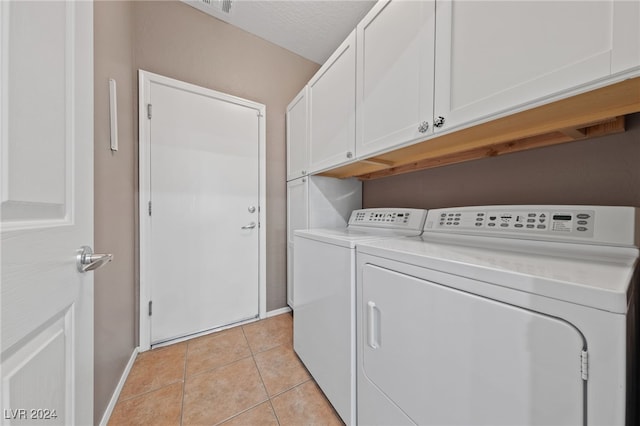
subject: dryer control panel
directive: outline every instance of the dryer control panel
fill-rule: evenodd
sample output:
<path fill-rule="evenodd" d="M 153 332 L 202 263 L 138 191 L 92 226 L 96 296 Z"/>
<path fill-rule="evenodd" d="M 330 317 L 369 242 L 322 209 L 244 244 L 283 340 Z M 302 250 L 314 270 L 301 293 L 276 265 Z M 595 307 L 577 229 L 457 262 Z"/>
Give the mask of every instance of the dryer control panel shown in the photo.
<path fill-rule="evenodd" d="M 442 212 L 437 223 L 437 227 L 464 228 L 479 229 L 484 228 L 493 229 L 499 232 L 506 230 L 537 233 L 554 232 L 581 237 L 593 237 L 593 227 L 595 212 L 591 210 L 573 211 L 552 211 L 548 210 L 542 211 L 536 210 L 530 211 L 490 210 L 486 211 L 481 210 L 473 212 Z"/>
<path fill-rule="evenodd" d="M 633 245 L 638 220 L 635 208 L 628 207 L 606 206 L 539 206 L 486 206 L 451 208 L 430 210 L 425 226 L 425 232 L 440 232 L 490 236 L 563 241 L 571 241 L 608 244 Z"/>

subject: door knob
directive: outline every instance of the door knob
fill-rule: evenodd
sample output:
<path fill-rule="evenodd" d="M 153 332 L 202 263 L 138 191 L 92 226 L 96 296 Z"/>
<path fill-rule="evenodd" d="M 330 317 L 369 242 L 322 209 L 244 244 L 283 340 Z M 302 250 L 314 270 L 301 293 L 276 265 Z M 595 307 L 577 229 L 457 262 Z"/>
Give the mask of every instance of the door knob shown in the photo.
<path fill-rule="evenodd" d="M 250 222 L 249 224 L 241 227 L 241 229 L 252 229 L 256 227 L 256 223 L 254 222 Z"/>
<path fill-rule="evenodd" d="M 256 210 L 255 206 L 249 206 L 248 208 L 248 212 L 250 213 L 254 213 Z"/>
<path fill-rule="evenodd" d="M 77 268 L 79 272 L 85 272 L 94 270 L 99 268 L 110 262 L 113 258 L 113 254 L 94 254 L 92 250 L 89 246 L 82 246 L 78 251 L 76 259 Z"/>

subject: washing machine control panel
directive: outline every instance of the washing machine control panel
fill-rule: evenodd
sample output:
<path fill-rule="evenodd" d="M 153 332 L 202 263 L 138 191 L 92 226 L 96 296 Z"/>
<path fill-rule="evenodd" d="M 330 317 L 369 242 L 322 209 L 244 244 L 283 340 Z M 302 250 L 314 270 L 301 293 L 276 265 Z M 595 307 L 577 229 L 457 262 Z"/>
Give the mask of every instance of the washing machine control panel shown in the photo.
<path fill-rule="evenodd" d="M 430 210 L 423 231 L 428 232 L 475 235 L 556 241 L 581 242 L 590 244 L 623 245 L 638 245 L 640 238 L 636 237 L 640 221 L 636 209 L 631 207 L 608 206 L 527 205 L 529 206 L 488 206 L 451 208 Z"/>
<path fill-rule="evenodd" d="M 389 228 L 406 229 L 414 229 L 421 230 L 423 227 L 427 211 L 420 209 L 390 209 L 377 208 L 373 209 L 368 209 L 354 210 L 351 215 L 348 226 L 353 227 L 357 226 L 362 227 Z"/>

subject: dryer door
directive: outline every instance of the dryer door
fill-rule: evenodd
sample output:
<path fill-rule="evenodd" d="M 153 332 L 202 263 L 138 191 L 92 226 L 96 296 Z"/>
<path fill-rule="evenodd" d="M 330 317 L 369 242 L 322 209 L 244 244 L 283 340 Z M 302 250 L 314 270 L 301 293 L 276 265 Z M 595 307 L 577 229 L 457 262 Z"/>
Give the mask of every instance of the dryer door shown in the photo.
<path fill-rule="evenodd" d="M 561 320 L 385 269 L 367 264 L 363 271 L 359 304 L 361 362 L 358 387 L 363 396 L 363 402 L 372 401 L 371 391 L 393 404 L 370 404 L 358 407 L 359 423 L 375 423 L 376 418 L 394 419 L 389 410 L 398 410 L 396 419 L 405 418 L 402 412 L 417 424 L 458 425 L 583 425 L 584 393 L 586 388 L 581 375 L 581 352 L 585 344 L 582 334 L 570 324 Z"/>

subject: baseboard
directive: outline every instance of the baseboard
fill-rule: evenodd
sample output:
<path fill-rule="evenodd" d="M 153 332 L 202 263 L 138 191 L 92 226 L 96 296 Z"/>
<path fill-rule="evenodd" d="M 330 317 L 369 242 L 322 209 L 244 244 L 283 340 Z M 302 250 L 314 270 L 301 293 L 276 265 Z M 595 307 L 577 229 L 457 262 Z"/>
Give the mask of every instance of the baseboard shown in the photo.
<path fill-rule="evenodd" d="M 121 392 L 128 376 L 132 368 L 138 353 L 138 347 L 135 347 L 127 364 L 123 372 L 119 382 L 106 409 L 100 422 L 100 426 L 105 426 L 107 425 L 112 414 Z"/>
<path fill-rule="evenodd" d="M 267 312 L 266 314 L 266 318 L 272 317 L 275 316 L 286 313 L 291 312 L 291 308 L 287 306 L 285 306 L 285 307 Z"/>

